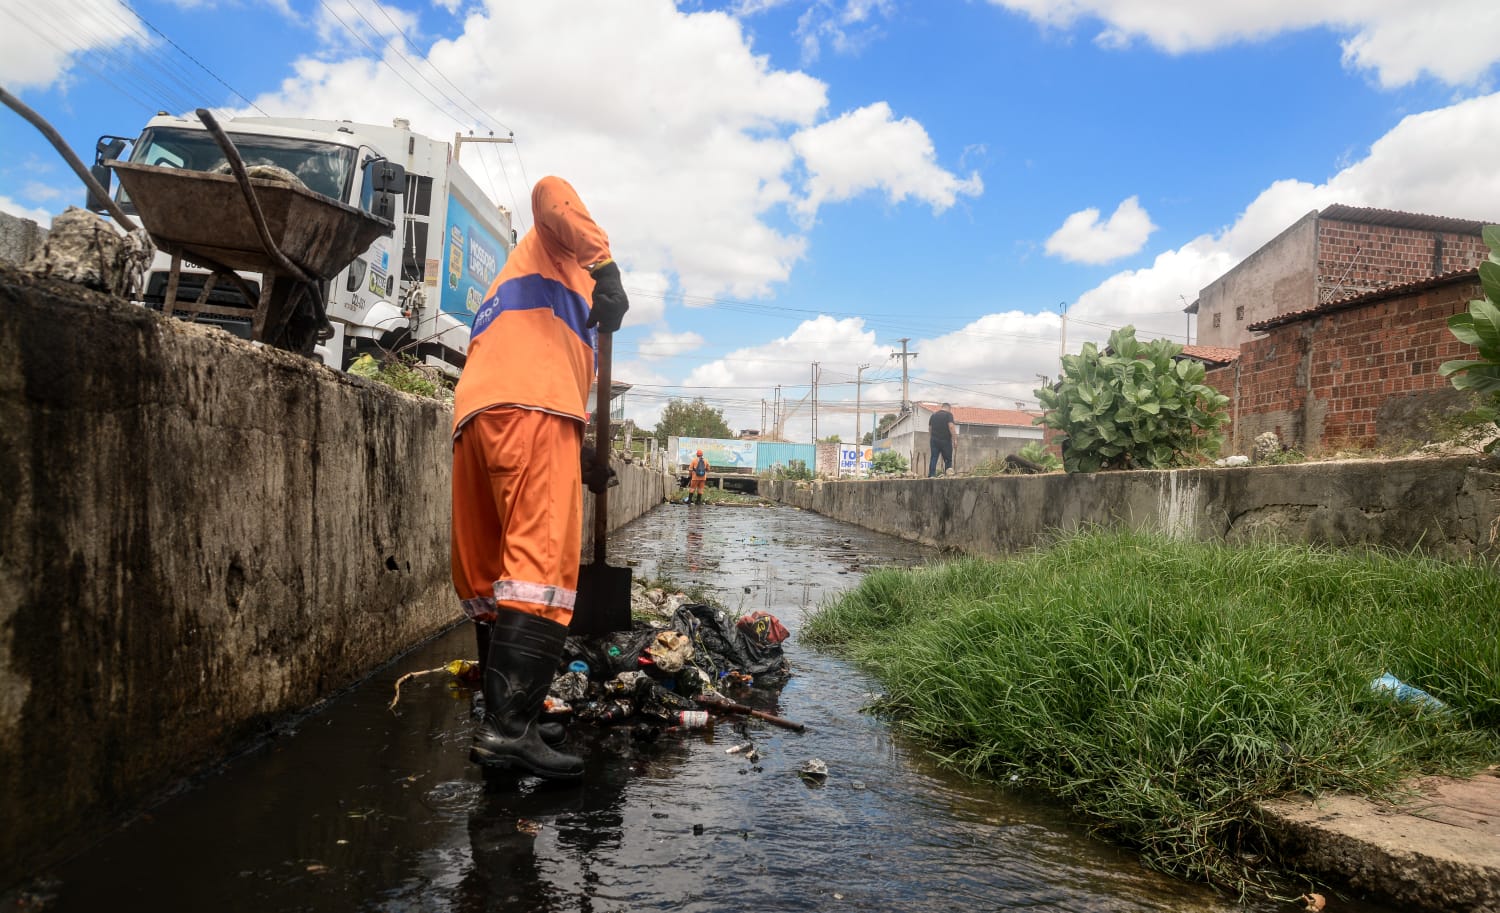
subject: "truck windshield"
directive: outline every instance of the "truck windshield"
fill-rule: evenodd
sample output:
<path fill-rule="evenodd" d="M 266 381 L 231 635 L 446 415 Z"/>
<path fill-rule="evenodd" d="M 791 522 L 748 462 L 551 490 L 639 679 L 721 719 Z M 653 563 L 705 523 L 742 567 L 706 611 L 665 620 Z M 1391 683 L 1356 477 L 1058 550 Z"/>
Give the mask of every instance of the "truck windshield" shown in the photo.
<path fill-rule="evenodd" d="M 353 172 L 355 150 L 348 147 L 307 140 L 231 132 L 228 133 L 247 167 L 257 165 L 274 165 L 292 172 L 311 190 L 346 203 Z M 205 130 L 154 128 L 146 130 L 132 152 L 131 161 L 148 165 L 229 174 L 228 165 L 216 142 Z"/>

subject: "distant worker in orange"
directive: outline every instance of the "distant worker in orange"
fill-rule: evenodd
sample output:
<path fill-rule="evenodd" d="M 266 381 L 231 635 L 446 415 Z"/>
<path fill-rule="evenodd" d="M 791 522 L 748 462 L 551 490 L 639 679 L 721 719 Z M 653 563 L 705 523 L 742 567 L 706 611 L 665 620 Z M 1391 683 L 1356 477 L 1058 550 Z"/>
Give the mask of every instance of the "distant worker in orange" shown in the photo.
<path fill-rule="evenodd" d="M 697 504 L 702 504 L 706 481 L 706 477 L 710 470 L 710 466 L 704 457 L 703 450 L 699 449 L 696 453 L 696 457 L 689 467 L 689 490 L 688 499 L 690 503 L 696 500 Z"/>
<path fill-rule="evenodd" d="M 537 719 L 560 658 L 576 598 L 582 516 L 581 478 L 597 493 L 608 485 L 609 470 L 593 468 L 592 454 L 583 454 L 582 435 L 588 412 L 587 397 L 595 375 L 595 333 L 617 331 L 629 306 L 605 232 L 592 218 L 572 186 L 561 178 L 545 177 L 532 192 L 533 229 L 520 240 L 488 290 L 474 321 L 466 365 L 456 389 L 452 486 L 452 578 L 466 614 L 476 625 L 486 711 L 471 743 L 470 760 L 489 769 L 513 769 L 550 779 L 576 779 L 583 774 L 582 758 L 555 749 L 564 735 L 558 727 L 544 739 Z"/>

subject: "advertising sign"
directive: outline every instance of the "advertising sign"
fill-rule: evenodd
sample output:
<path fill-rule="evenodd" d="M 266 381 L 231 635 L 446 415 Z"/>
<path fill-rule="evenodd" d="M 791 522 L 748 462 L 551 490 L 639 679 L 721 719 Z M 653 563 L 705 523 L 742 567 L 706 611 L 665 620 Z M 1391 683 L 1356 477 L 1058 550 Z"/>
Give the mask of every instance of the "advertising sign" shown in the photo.
<path fill-rule="evenodd" d="M 753 472 L 756 464 L 756 442 L 752 440 L 732 440 L 682 437 L 678 439 L 677 460 L 679 466 L 685 467 L 696 459 L 696 451 L 702 449 L 712 472 L 721 471 Z"/>
<path fill-rule="evenodd" d="M 839 463 L 839 476 L 858 475 L 868 475 L 871 469 L 874 451 L 873 447 L 848 444 L 840 444 Z"/>
<path fill-rule="evenodd" d="M 441 290 L 441 308 L 443 312 L 454 315 L 467 322 L 480 308 L 484 294 L 504 263 L 505 248 L 475 216 L 458 196 L 450 197 L 445 236 L 446 252 Z"/>

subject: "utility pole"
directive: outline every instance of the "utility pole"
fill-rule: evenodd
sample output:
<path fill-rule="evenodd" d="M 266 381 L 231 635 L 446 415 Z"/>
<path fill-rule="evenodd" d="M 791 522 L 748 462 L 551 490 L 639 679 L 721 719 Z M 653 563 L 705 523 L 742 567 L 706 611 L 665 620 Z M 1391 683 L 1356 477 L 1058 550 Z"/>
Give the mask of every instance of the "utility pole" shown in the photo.
<path fill-rule="evenodd" d="M 854 444 L 858 447 L 862 446 L 861 425 L 862 414 L 861 401 L 861 396 L 862 384 L 861 380 L 863 371 L 871 367 L 868 363 L 857 366 L 856 383 L 856 428 Z M 872 442 L 874 428 L 872 426 Z"/>
<path fill-rule="evenodd" d="M 1061 326 L 1061 333 L 1060 356 L 1067 354 L 1067 347 L 1066 343 L 1067 333 L 1067 302 L 1060 302 Z"/>
<path fill-rule="evenodd" d="M 902 412 L 904 413 L 909 410 L 910 406 L 908 388 L 909 379 L 908 366 L 908 360 L 917 357 L 918 353 L 906 351 L 909 338 L 902 338 L 898 341 L 902 344 L 902 353 L 891 353 L 891 358 L 901 358 L 902 374 Z"/>
<path fill-rule="evenodd" d="M 766 401 L 763 397 L 760 402 L 761 410 L 760 423 L 758 427 L 758 434 L 763 435 L 767 432 L 766 419 Z"/>
<path fill-rule="evenodd" d="M 513 144 L 513 137 L 496 137 L 492 135 L 483 137 L 465 136 L 460 133 L 455 133 L 453 148 L 453 156 L 455 164 L 459 161 L 461 154 L 461 148 L 464 143 L 484 143 Z"/>
<path fill-rule="evenodd" d="M 776 440 L 781 440 L 781 410 L 782 406 L 781 397 L 781 385 L 777 384 L 775 391 L 775 397 L 773 401 L 773 410 L 772 414 L 773 422 L 773 430 Z"/>
<path fill-rule="evenodd" d="M 819 363 L 814 361 L 811 365 L 811 397 L 812 401 L 811 418 L 811 432 L 813 445 L 818 442 L 817 432 Z"/>

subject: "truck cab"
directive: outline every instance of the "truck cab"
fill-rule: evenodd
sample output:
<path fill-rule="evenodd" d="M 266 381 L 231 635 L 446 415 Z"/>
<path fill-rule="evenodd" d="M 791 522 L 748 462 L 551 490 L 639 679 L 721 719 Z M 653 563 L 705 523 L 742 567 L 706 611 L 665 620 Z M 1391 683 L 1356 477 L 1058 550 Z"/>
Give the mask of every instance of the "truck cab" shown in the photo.
<path fill-rule="evenodd" d="M 248 167 L 271 166 L 291 174 L 310 190 L 393 221 L 393 233 L 377 239 L 323 289 L 329 326 L 313 353 L 332 368 L 344 369 L 362 354 L 410 357 L 457 378 L 466 360 L 472 316 L 516 241 L 508 211 L 493 204 L 452 158 L 452 145 L 411 132 L 409 123 L 399 118 L 389 127 L 328 120 L 248 117 L 230 119 L 223 127 Z M 224 155 L 198 121 L 163 114 L 151 119 L 134 143 L 128 160 L 153 166 L 228 173 Z M 207 303 L 246 311 L 243 318 L 221 313 L 197 318 L 249 339 L 254 305 L 233 282 L 213 286 Z M 161 309 L 165 298 L 170 262 L 159 253 L 144 284 L 143 303 Z M 209 272 L 184 263 L 178 287 L 178 300 L 193 301 L 202 289 Z M 117 157 L 126 144 L 106 136 L 99 143 L 100 156 Z M 390 165 L 400 166 L 405 184 L 381 191 L 379 183 L 397 173 Z M 118 201 L 128 213 L 134 208 L 122 189 Z M 259 275 L 245 275 L 253 292 L 259 289 Z"/>

